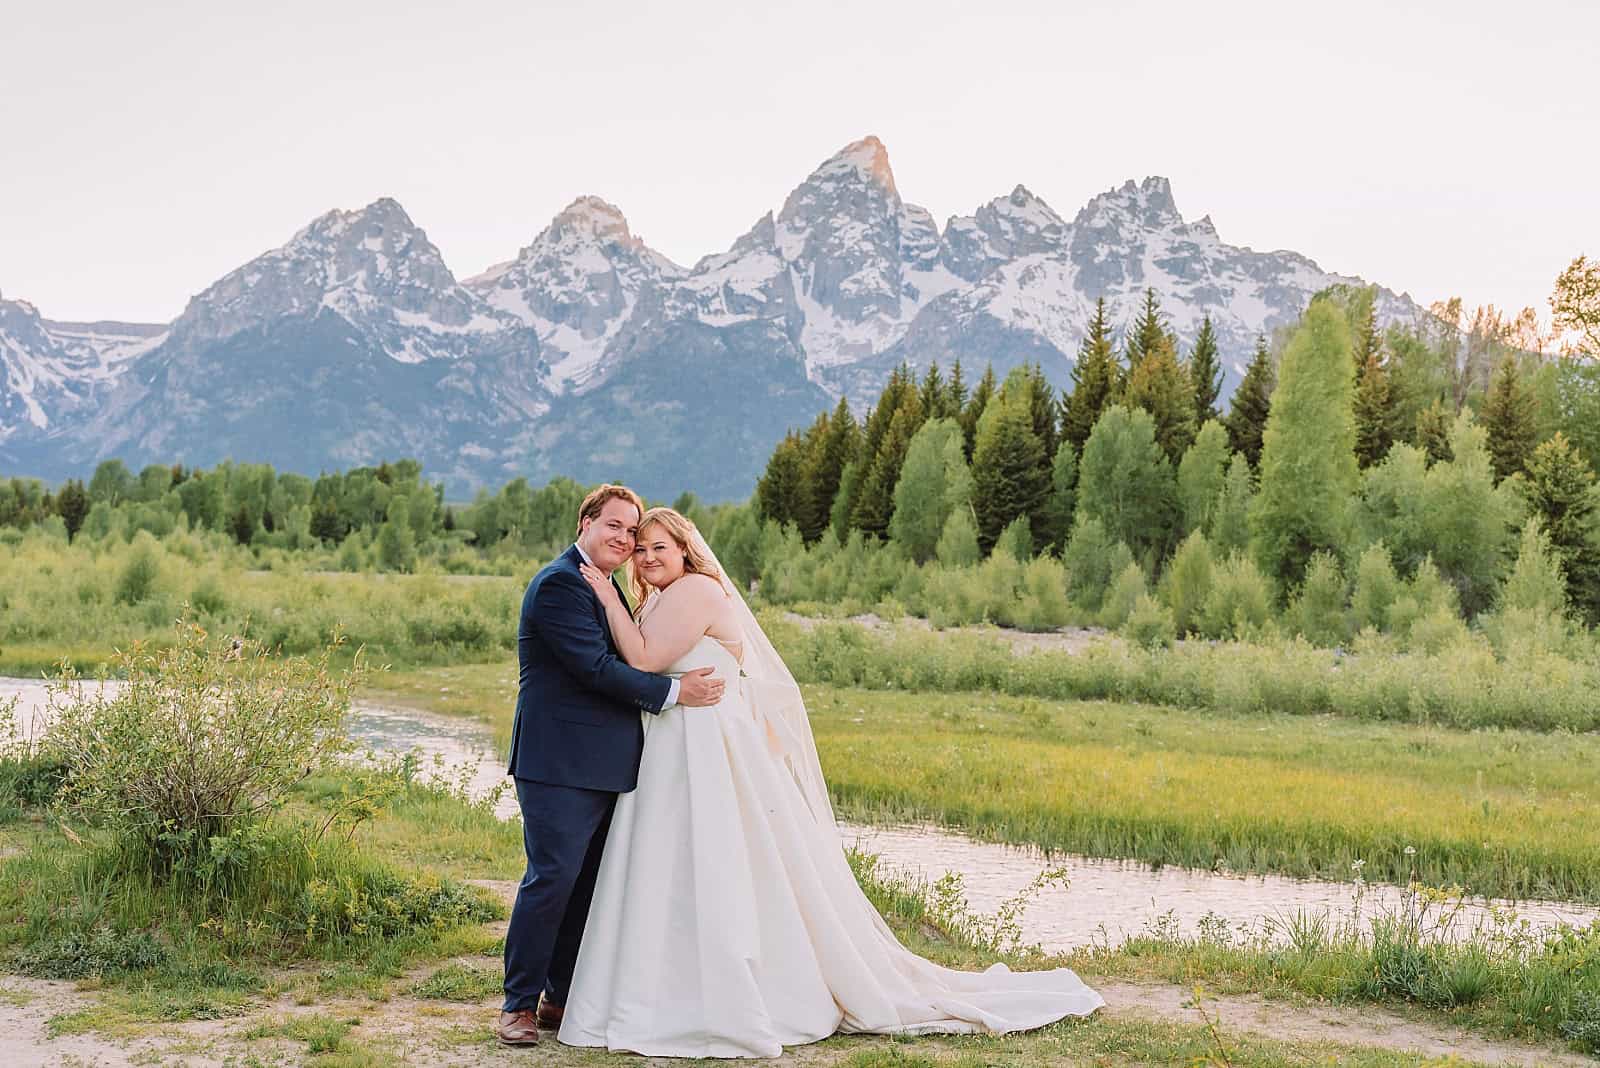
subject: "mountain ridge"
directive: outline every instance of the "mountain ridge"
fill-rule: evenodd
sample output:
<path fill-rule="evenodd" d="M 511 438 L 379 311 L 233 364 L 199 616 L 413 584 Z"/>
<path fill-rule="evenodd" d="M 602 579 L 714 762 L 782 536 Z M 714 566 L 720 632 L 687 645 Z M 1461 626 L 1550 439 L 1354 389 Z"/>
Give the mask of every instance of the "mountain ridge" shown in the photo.
<path fill-rule="evenodd" d="M 869 135 L 832 154 L 726 249 L 685 267 L 647 245 L 617 206 L 595 195 L 577 196 L 511 258 L 458 281 L 429 237 L 391 197 L 355 210 L 331 210 L 199 292 L 171 324 L 56 323 L 25 302 L 0 298 L 0 464 L 57 479 L 115 455 L 131 463 L 260 459 L 304 469 L 413 455 L 458 491 L 518 476 L 628 477 L 647 493 L 666 498 L 687 487 L 714 499 L 748 494 L 775 441 L 842 395 L 858 407 L 870 403 L 895 365 L 962 362 L 970 368 L 1037 362 L 1058 386 L 1068 383 L 1078 342 L 1098 297 L 1119 327 L 1131 321 L 1147 286 L 1157 290 L 1172 330 L 1187 347 L 1205 314 L 1213 319 L 1231 391 L 1259 334 L 1294 321 L 1313 293 L 1332 284 L 1366 285 L 1291 251 L 1260 252 L 1224 243 L 1208 215 L 1187 222 L 1165 177 L 1132 178 L 1093 197 L 1068 220 L 1022 184 L 939 226 L 927 209 L 904 199 L 882 140 Z M 1410 298 L 1379 287 L 1378 314 L 1387 323 L 1424 314 Z"/>

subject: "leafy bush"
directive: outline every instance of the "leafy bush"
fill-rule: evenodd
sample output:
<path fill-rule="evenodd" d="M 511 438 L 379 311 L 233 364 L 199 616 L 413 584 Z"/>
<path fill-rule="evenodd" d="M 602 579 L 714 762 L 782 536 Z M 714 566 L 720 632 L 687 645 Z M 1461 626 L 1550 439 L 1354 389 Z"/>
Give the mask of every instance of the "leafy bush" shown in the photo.
<path fill-rule="evenodd" d="M 1212 638 L 1246 639 L 1261 632 L 1271 618 L 1272 593 L 1267 579 L 1258 571 L 1250 558 L 1242 554 L 1235 554 L 1222 563 L 1216 570 L 1211 588 L 1201 609 L 1198 631 L 1204 636 Z"/>
<path fill-rule="evenodd" d="M 1585 1052 L 1600 1053 L 1600 992 L 1578 992 L 1573 996 L 1571 1008 L 1560 1026 L 1561 1034 Z"/>
<path fill-rule="evenodd" d="M 329 659 L 339 638 L 315 660 L 271 657 L 257 645 L 210 638 L 199 626 L 180 623 L 174 647 L 151 651 L 139 645 L 117 656 L 116 665 L 125 678 L 122 688 L 72 691 L 73 675 L 66 669 L 52 682 L 52 699 L 60 710 L 45 739 L 46 751 L 67 768 L 61 802 L 75 816 L 108 827 L 123 846 L 167 862 L 204 855 L 212 841 L 262 817 L 281 802 L 288 790 L 324 761 L 346 748 L 343 726 L 352 690 L 364 675 L 359 665 L 349 673 L 330 672 Z"/>
<path fill-rule="evenodd" d="M 134 542 L 133 553 L 118 577 L 114 596 L 118 604 L 139 605 L 150 596 L 156 587 L 160 572 L 160 546 L 148 532 L 141 531 Z"/>
<path fill-rule="evenodd" d="M 86 930 L 71 931 L 30 947 L 17 957 L 16 968 L 20 973 L 46 979 L 79 979 L 147 970 L 161 965 L 167 959 L 167 950 L 147 931 L 123 931 L 101 924 Z"/>
<path fill-rule="evenodd" d="M 1204 534 L 1197 530 L 1186 538 L 1171 561 L 1163 578 L 1164 592 L 1178 634 L 1186 634 L 1196 626 L 1201 609 L 1210 593 L 1213 581 L 1214 567 L 1210 547 Z"/>
<path fill-rule="evenodd" d="M 1381 632 L 1388 629 L 1390 608 L 1400 592 L 1400 584 L 1386 547 L 1380 540 L 1368 547 L 1359 557 L 1351 603 L 1351 622 L 1357 631 L 1369 627 Z"/>
<path fill-rule="evenodd" d="M 1170 648 L 1175 640 L 1176 628 L 1171 611 L 1148 594 L 1140 594 L 1122 629 L 1123 635 L 1143 649 L 1153 650 Z"/>
<path fill-rule="evenodd" d="M 1093 615 L 1099 612 L 1106 592 L 1112 582 L 1133 560 L 1132 554 L 1125 544 L 1111 540 L 1103 523 L 1080 512 L 1063 555 L 1063 563 L 1067 571 L 1069 600 L 1081 611 Z"/>
<path fill-rule="evenodd" d="M 1066 572 L 1060 562 L 1052 556 L 1044 555 L 1035 558 L 1027 564 L 1022 576 L 1022 585 L 1017 601 L 1010 613 L 1012 625 L 1024 630 L 1041 631 L 1058 628 L 1068 622 L 1070 607 L 1066 592 Z"/>
<path fill-rule="evenodd" d="M 1345 607 L 1346 588 L 1336 558 L 1328 553 L 1320 552 L 1312 555 L 1307 567 L 1305 580 L 1294 602 L 1290 607 L 1288 619 L 1291 629 L 1316 645 L 1326 647 L 1341 645 L 1349 636 Z"/>
<path fill-rule="evenodd" d="M 1144 573 L 1137 563 L 1129 563 L 1118 576 L 1106 596 L 1099 617 L 1100 625 L 1110 630 L 1119 630 L 1132 613 L 1139 598 L 1148 595 Z"/>

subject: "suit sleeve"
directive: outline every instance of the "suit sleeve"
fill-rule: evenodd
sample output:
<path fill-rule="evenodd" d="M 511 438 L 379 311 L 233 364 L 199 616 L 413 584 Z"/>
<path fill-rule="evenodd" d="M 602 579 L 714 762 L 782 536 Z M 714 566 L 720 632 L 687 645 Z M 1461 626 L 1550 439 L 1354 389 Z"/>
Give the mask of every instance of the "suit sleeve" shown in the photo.
<path fill-rule="evenodd" d="M 632 667 L 611 651 L 601 624 L 594 611 L 594 595 L 580 577 L 559 572 L 545 578 L 535 596 L 532 623 L 557 661 L 586 687 L 649 712 L 660 712 L 665 706 L 674 681 L 666 676 L 644 672 Z"/>

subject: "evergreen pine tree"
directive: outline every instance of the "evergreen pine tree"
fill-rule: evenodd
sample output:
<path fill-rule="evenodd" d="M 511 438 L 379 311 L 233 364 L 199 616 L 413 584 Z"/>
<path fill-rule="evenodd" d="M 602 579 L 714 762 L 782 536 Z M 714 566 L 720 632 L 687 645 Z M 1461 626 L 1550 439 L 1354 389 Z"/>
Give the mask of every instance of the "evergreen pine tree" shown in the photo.
<path fill-rule="evenodd" d="M 1259 469 L 1263 436 L 1270 412 L 1274 377 L 1270 356 L 1264 336 L 1258 336 L 1257 347 L 1243 379 L 1233 396 L 1229 413 L 1224 421 L 1232 451 L 1244 456 L 1253 469 Z"/>
<path fill-rule="evenodd" d="M 928 419 L 938 419 L 950 414 L 944 408 L 947 397 L 944 380 L 936 361 L 930 363 L 921 384 L 920 395 L 923 409 Z"/>
<path fill-rule="evenodd" d="M 806 445 L 802 475 L 803 498 L 798 506 L 797 524 L 806 543 L 814 543 L 830 525 L 833 503 L 838 494 L 844 467 L 854 458 L 859 447 L 860 431 L 846 401 L 842 397 L 832 414 L 819 418 Z"/>
<path fill-rule="evenodd" d="M 1387 369 L 1376 353 L 1371 353 L 1360 366 L 1353 403 L 1356 434 L 1356 454 L 1359 467 L 1365 469 L 1381 462 L 1395 442 L 1401 438 L 1400 411 Z"/>
<path fill-rule="evenodd" d="M 1368 360 L 1376 357 L 1382 359 L 1382 340 L 1377 324 L 1375 290 L 1369 290 L 1361 303 L 1359 321 L 1355 334 L 1354 356 L 1357 368 L 1364 366 Z"/>
<path fill-rule="evenodd" d="M 1128 332 L 1125 343 L 1125 364 L 1130 373 L 1163 342 L 1167 342 L 1176 354 L 1176 343 L 1165 327 L 1165 315 L 1161 310 L 1158 297 L 1154 288 L 1150 287 L 1145 290 L 1144 302 Z"/>
<path fill-rule="evenodd" d="M 1208 314 L 1203 319 L 1188 364 L 1195 397 L 1195 426 L 1203 426 L 1207 421 L 1220 419 L 1220 412 L 1216 405 L 1224 380 L 1224 371 L 1220 363 L 1214 328 Z"/>
<path fill-rule="evenodd" d="M 1055 454 L 1059 439 L 1058 417 L 1059 407 L 1057 392 L 1045 376 L 1042 365 L 1037 363 L 1027 367 L 1027 376 L 1031 415 L 1034 431 L 1045 451 L 1047 471 L 1051 459 Z"/>
<path fill-rule="evenodd" d="M 1451 440 L 1454 424 L 1454 416 L 1441 396 L 1418 414 L 1415 436 L 1417 446 L 1423 450 L 1429 463 L 1449 462 L 1454 458 Z"/>
<path fill-rule="evenodd" d="M 1482 422 L 1488 433 L 1488 445 L 1497 482 L 1526 468 L 1537 442 L 1537 398 L 1521 381 L 1517 357 L 1508 354 L 1497 368 L 1482 410 Z"/>
<path fill-rule="evenodd" d="M 57 495 L 54 502 L 56 514 L 60 515 L 66 527 L 69 543 L 76 535 L 81 529 L 90 507 L 88 494 L 81 480 L 68 480 Z"/>
<path fill-rule="evenodd" d="M 756 495 L 758 511 L 762 519 L 788 525 L 797 521 L 804 490 L 804 442 L 799 436 L 791 432 L 780 442 L 769 459 L 765 472 L 758 481 Z"/>
<path fill-rule="evenodd" d="M 946 398 L 944 411 L 948 417 L 959 419 L 966 405 L 968 393 L 961 362 L 959 357 L 954 360 L 950 374 L 945 387 Z"/>
<path fill-rule="evenodd" d="M 978 427 L 973 455 L 973 504 L 980 546 L 986 554 L 992 549 L 1005 527 L 1020 516 L 1032 520 L 1044 503 L 1049 491 L 1043 448 L 1033 428 L 1030 390 L 1025 371 L 1018 370 L 1009 377 L 1005 386 L 987 406 Z"/>
<path fill-rule="evenodd" d="M 1552 546 L 1561 559 L 1572 607 L 1591 625 L 1600 620 L 1600 508 L 1593 471 L 1560 431 L 1535 448 L 1526 466 L 1523 492 L 1534 516 L 1539 518 Z"/>
<path fill-rule="evenodd" d="M 1118 399 L 1121 373 L 1114 349 L 1103 297 L 1098 300 L 1095 314 L 1088 325 L 1087 332 L 1079 347 L 1077 359 L 1072 372 L 1072 389 L 1063 402 L 1061 437 L 1072 444 L 1079 455 L 1102 411 Z"/>
<path fill-rule="evenodd" d="M 910 441 L 924 421 L 920 393 L 908 385 L 900 391 L 900 404 L 891 417 L 889 425 L 876 454 L 864 454 L 864 460 L 870 455 L 870 466 L 864 468 L 864 475 L 851 512 L 850 526 L 879 538 L 887 537 L 894 506 L 894 491 Z"/>
<path fill-rule="evenodd" d="M 1286 348 L 1262 443 L 1260 488 L 1251 516 L 1253 550 L 1262 571 L 1286 590 L 1299 584 L 1312 554 L 1319 550 L 1338 551 L 1347 537 L 1347 517 L 1359 478 L 1354 449 L 1352 340 L 1342 312 L 1328 302 L 1313 301 Z"/>
<path fill-rule="evenodd" d="M 975 446 L 977 427 L 986 408 L 996 391 L 996 380 L 992 364 L 987 367 L 983 376 L 962 409 L 959 421 L 963 430 L 966 452 L 970 462 Z"/>
<path fill-rule="evenodd" d="M 1196 405 L 1193 381 L 1177 361 L 1175 347 L 1164 333 L 1155 338 L 1139 363 L 1131 366 L 1124 401 L 1126 405 L 1148 411 L 1155 423 L 1157 439 L 1170 462 L 1175 466 L 1193 442 L 1197 431 L 1195 420 Z"/>

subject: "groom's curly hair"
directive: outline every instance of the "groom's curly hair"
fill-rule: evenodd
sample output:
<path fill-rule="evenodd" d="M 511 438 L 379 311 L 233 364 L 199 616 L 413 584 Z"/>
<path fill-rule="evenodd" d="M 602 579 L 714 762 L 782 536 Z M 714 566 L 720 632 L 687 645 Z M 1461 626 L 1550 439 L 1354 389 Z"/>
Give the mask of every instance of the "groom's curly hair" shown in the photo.
<path fill-rule="evenodd" d="M 577 524 L 578 532 L 581 534 L 583 519 L 597 519 L 607 502 L 614 499 L 621 499 L 631 503 L 642 516 L 645 510 L 642 500 L 634 491 L 624 485 L 604 483 L 600 485 L 585 497 L 580 507 Z"/>

